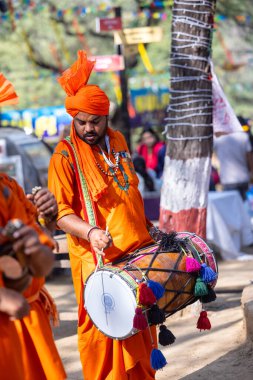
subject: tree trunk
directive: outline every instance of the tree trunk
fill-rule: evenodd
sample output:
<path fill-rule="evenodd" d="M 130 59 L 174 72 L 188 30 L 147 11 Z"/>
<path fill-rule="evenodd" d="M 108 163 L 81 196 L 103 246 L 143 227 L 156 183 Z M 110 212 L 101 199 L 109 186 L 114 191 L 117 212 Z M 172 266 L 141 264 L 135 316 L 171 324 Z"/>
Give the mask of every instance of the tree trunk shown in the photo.
<path fill-rule="evenodd" d="M 202 237 L 206 236 L 206 210 L 210 176 L 213 132 L 212 123 L 212 85 L 209 60 L 211 51 L 213 20 L 216 0 L 175 0 L 173 8 L 172 29 L 172 43 L 170 60 L 171 84 L 171 97 L 168 109 L 167 126 L 167 151 L 165 160 L 164 177 L 161 196 L 160 213 L 160 228 L 167 232 L 173 230 L 194 232 Z"/>

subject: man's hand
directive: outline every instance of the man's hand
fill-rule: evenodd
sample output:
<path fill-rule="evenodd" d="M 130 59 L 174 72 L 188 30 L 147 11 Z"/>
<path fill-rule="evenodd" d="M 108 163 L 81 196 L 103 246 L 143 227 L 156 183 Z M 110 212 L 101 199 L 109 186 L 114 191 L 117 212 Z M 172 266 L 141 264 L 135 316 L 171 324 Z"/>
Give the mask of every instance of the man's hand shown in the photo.
<path fill-rule="evenodd" d="M 13 290 L 5 288 L 0 288 L 0 311 L 7 314 L 10 318 L 11 320 L 20 319 L 28 315 L 30 311 L 30 307 L 26 299 L 19 293 Z"/>
<path fill-rule="evenodd" d="M 109 233 L 103 230 L 96 228 L 91 231 L 89 235 L 89 239 L 90 243 L 96 254 L 102 255 L 104 256 L 105 255 L 103 251 L 105 249 L 112 245 L 112 239 Z"/>
<path fill-rule="evenodd" d="M 28 194 L 27 197 L 30 201 L 32 201 L 37 208 L 39 216 L 41 217 L 45 217 L 47 219 L 52 220 L 56 218 L 58 211 L 58 206 L 55 198 L 53 194 L 46 188 L 41 188 L 33 194 Z"/>
<path fill-rule="evenodd" d="M 13 234 L 14 241 L 13 245 L 13 249 L 16 253 L 21 252 L 25 255 L 26 263 L 30 270 L 33 276 L 38 277 L 46 276 L 50 273 L 53 266 L 54 256 L 51 249 L 47 246 L 40 243 L 38 234 L 34 229 L 28 226 L 24 226 Z"/>
<path fill-rule="evenodd" d="M 14 238 L 13 246 L 13 250 L 18 253 L 18 252 L 22 252 L 26 255 L 31 255 L 38 254 L 41 250 L 41 245 L 37 232 L 32 228 L 26 225 L 25 225 L 13 233 L 13 240 Z"/>

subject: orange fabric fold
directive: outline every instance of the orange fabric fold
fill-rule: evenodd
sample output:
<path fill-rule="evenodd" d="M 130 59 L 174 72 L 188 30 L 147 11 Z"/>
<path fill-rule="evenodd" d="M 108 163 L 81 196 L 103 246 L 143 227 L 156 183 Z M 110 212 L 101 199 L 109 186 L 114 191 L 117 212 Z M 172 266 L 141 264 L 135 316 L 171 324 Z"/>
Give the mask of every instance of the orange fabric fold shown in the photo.
<path fill-rule="evenodd" d="M 2 73 L 0 73 L 0 106 L 10 105 L 17 104 L 19 99 L 16 93 L 12 84 L 6 79 Z"/>
<path fill-rule="evenodd" d="M 12 326 L 17 336 L 18 343 L 15 342 L 13 335 L 8 334 L 8 329 L 5 337 L 7 350 L 9 342 L 11 348 L 9 362 L 7 362 L 8 357 L 5 352 L 6 362 L 11 368 L 13 360 L 16 356 L 15 351 L 18 345 L 22 347 L 18 355 L 18 362 L 25 372 L 20 375 L 11 371 L 12 377 L 2 378 L 5 380 L 35 380 L 56 380 L 62 380 L 66 378 L 65 372 L 54 342 L 49 320 L 48 312 L 52 311 L 55 316 L 55 311 L 52 302 L 46 295 L 42 288 L 45 282 L 45 278 L 33 278 L 30 285 L 22 294 L 30 303 L 31 310 L 28 316 L 20 320 L 15 320 L 8 328 Z M 3 227 L 10 219 L 17 218 L 23 221 L 23 223 L 32 227 L 38 232 L 40 239 L 44 241 L 44 244 L 51 246 L 51 241 L 38 226 L 35 220 L 35 210 L 16 181 L 1 173 L 0 178 L 0 226 Z M 1 357 L 2 351 L 0 347 L 0 373 L 3 374 L 2 367 Z M 1 343 L 2 341 L 2 326 L 0 332 Z"/>
<path fill-rule="evenodd" d="M 87 182 L 91 197 L 95 202 L 105 193 L 108 187 L 104 177 L 101 173 L 97 166 L 95 157 L 93 153 L 92 147 L 87 144 L 78 137 L 75 130 L 74 126 L 72 121 L 71 134 L 71 140 L 74 145 L 75 149 L 77 153 L 79 164 Z M 110 145 L 112 150 L 116 151 L 116 144 L 115 142 L 117 138 L 117 150 L 124 150 L 124 140 L 121 138 L 120 140 L 120 134 L 116 131 L 114 131 L 108 127 L 107 132 L 110 138 Z M 49 177 L 53 174 L 49 172 Z"/>
<path fill-rule="evenodd" d="M 78 60 L 58 78 L 58 81 L 66 93 L 67 97 L 65 102 L 66 110 L 72 117 L 76 116 L 78 112 L 85 112 L 90 114 L 103 115 L 108 115 L 110 103 L 106 94 L 96 85 L 87 85 L 91 73 L 95 64 L 95 61 L 89 61 L 87 58 L 86 52 L 82 51 L 78 51 Z"/>
<path fill-rule="evenodd" d="M 83 370 L 85 380 L 110 380 L 114 379 L 127 380 L 135 380 L 139 379 L 154 380 L 155 374 L 150 365 L 150 353 L 152 349 L 152 344 L 148 330 L 139 333 L 130 338 L 123 341 L 114 340 L 103 335 L 93 324 L 84 308 L 83 289 L 88 277 L 95 268 L 92 252 L 90 250 L 90 245 L 86 240 L 67 234 L 68 246 L 73 280 L 79 312 L 78 329 L 78 343 Z M 146 220 L 143 208 L 143 201 L 138 190 L 138 181 L 125 140 L 120 132 L 108 129 L 110 140 L 110 146 L 116 153 L 120 152 L 120 163 L 124 172 L 119 171 L 117 176 L 119 183 L 113 177 L 104 175 L 103 179 L 105 184 L 105 196 L 100 196 L 96 204 L 98 224 L 104 230 L 107 225 L 113 240 L 113 245 L 105 250 L 105 263 L 111 262 L 139 248 L 153 243 L 146 226 Z M 59 219 L 72 213 L 83 219 L 83 214 L 80 200 L 77 189 L 76 175 L 73 169 L 73 163 L 67 147 L 61 141 L 56 148 L 51 160 L 49 170 L 49 188 L 55 195 L 59 209 Z M 87 162 L 88 156 L 94 156 L 99 165 L 106 171 L 108 167 L 98 149 L 79 141 L 78 154 L 81 158 L 83 174 L 88 182 L 98 167 Z M 130 185 L 128 191 L 123 190 L 119 184 L 124 185 L 126 176 Z M 155 347 L 157 347 L 156 340 L 156 328 L 152 326 L 151 331 Z M 112 152 L 109 159 L 114 160 Z M 91 181 L 88 185 L 92 191 Z"/>

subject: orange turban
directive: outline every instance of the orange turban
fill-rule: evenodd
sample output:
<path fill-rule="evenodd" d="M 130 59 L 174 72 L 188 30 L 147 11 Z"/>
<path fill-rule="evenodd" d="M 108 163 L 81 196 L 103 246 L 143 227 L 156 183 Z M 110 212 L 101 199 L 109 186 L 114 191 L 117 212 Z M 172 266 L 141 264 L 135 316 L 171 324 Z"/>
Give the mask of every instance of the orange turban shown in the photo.
<path fill-rule="evenodd" d="M 0 73 L 0 105 L 1 107 L 5 105 L 10 105 L 18 103 L 19 98 L 18 97 L 16 93 L 12 84 L 6 79 L 2 73 Z"/>
<path fill-rule="evenodd" d="M 109 114 L 109 107 L 110 103 L 106 94 L 96 85 L 87 85 L 90 75 L 95 64 L 95 61 L 89 61 L 87 58 L 86 52 L 82 51 L 78 51 L 78 60 L 58 78 L 58 81 L 66 93 L 67 97 L 65 103 L 66 110 L 72 117 L 76 116 L 78 112 L 83 112 L 94 115 L 99 115 L 103 116 Z"/>

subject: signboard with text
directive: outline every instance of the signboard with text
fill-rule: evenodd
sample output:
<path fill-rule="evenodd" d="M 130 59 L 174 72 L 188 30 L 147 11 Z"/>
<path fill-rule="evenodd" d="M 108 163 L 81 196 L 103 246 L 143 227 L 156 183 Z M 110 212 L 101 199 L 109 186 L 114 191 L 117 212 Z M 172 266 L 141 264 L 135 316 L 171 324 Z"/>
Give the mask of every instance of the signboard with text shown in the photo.
<path fill-rule="evenodd" d="M 119 71 L 124 70 L 125 66 L 124 61 L 124 57 L 120 55 L 107 55 L 105 56 L 94 56 L 90 57 L 91 59 L 96 61 L 94 68 L 94 71 L 99 72 L 106 72 Z"/>
<path fill-rule="evenodd" d="M 113 18 L 97 18 L 96 21 L 96 31 L 99 32 L 104 32 L 121 30 L 122 28 L 122 21 L 121 17 L 117 17 Z"/>
<path fill-rule="evenodd" d="M 120 31 L 114 33 L 114 44 L 117 45 L 123 44 L 126 45 L 130 45 L 142 43 L 146 43 L 157 42 L 161 41 L 162 37 L 162 28 L 160 27 L 137 27 L 139 28 L 134 28 L 124 29 Z"/>

